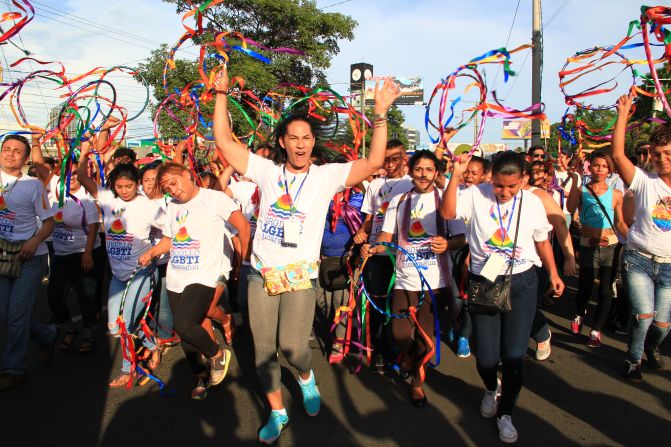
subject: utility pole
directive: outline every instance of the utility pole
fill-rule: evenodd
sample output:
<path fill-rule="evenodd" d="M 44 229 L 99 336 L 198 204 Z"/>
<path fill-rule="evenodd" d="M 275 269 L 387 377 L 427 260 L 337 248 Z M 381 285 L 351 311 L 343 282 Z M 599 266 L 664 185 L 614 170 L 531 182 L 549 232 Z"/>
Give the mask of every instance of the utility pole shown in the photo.
<path fill-rule="evenodd" d="M 366 81 L 365 76 L 362 75 L 361 82 L 360 98 L 361 104 L 361 109 L 360 111 L 363 118 L 365 118 L 365 89 Z M 362 118 L 361 122 L 362 132 L 363 132 L 361 150 L 363 157 L 367 157 L 366 150 L 366 125 L 364 120 Z"/>
<path fill-rule="evenodd" d="M 541 20 L 541 0 L 533 0 L 532 12 L 533 18 L 532 41 L 532 104 L 536 104 L 541 102 L 541 69 L 543 49 L 542 47 Z M 532 145 L 539 145 L 541 141 L 541 123 L 540 119 L 532 119 L 532 130 L 531 141 Z"/>

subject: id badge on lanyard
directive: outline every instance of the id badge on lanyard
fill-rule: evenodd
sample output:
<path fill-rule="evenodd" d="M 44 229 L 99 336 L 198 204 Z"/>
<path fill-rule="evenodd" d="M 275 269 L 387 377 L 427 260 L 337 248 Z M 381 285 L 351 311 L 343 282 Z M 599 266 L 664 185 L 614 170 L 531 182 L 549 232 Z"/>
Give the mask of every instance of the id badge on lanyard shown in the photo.
<path fill-rule="evenodd" d="M 310 171 L 308 171 L 302 181 L 296 193 L 295 198 L 292 198 L 287 184 L 286 175 L 286 168 L 284 168 L 284 185 L 286 194 L 290 200 L 290 204 L 291 214 L 289 219 L 284 221 L 283 230 L 283 240 L 282 245 L 288 247 L 297 247 L 299 241 L 301 224 L 295 216 L 296 208 L 295 204 L 298 200 L 300 193 Z"/>

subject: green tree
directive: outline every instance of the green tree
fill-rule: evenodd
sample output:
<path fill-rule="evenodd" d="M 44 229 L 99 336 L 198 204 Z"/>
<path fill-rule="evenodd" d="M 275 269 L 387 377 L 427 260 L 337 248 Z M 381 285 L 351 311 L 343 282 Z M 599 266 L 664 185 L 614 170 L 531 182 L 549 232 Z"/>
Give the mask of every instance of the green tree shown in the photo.
<path fill-rule="evenodd" d="M 293 47 L 304 52 L 305 56 L 271 53 L 254 48 L 258 52 L 272 59 L 272 64 L 265 64 L 255 59 L 236 51 L 231 52 L 230 77 L 241 76 L 246 80 L 246 86 L 257 96 L 262 97 L 271 89 L 281 83 L 292 83 L 309 86 L 328 86 L 325 71 L 330 65 L 331 60 L 339 51 L 338 40 L 343 39 L 351 40 L 354 36 L 353 31 L 357 24 L 351 17 L 336 13 L 323 12 L 317 8 L 315 0 L 230 0 L 206 11 L 204 23 L 208 30 L 196 43 L 211 41 L 215 31 L 236 31 L 270 48 Z M 163 69 L 169 48 L 165 45 L 153 52 L 149 58 L 138 66 L 138 73 L 153 87 L 155 103 L 150 106 L 154 115 L 158 105 L 167 95 L 163 88 Z M 176 68 L 168 73 L 168 91 L 181 90 L 189 83 L 199 79 L 197 61 L 184 59 L 179 51 L 176 56 Z M 158 122 L 161 135 L 166 138 L 184 137 L 184 129 L 165 113 L 161 113 Z M 251 131 L 242 111 L 232 105 L 231 112 L 236 133 L 242 135 Z M 183 0 L 163 0 L 176 5 L 177 13 L 183 13 L 193 7 Z M 180 111 L 173 107 L 172 111 L 181 120 L 188 122 L 188 112 Z M 252 107 L 244 106 L 244 110 L 253 120 L 257 120 Z M 201 108 L 204 115 L 212 114 L 212 104 L 207 104 Z M 201 125 L 198 129 L 207 134 L 208 129 Z M 210 67 L 218 63 L 212 60 L 207 62 Z"/>

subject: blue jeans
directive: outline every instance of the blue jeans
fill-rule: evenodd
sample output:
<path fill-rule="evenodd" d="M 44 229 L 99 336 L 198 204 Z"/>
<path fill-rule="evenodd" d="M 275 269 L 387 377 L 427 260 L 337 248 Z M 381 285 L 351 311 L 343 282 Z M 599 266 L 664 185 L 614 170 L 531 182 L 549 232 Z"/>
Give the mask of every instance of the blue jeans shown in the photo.
<path fill-rule="evenodd" d="M 624 248 L 623 273 L 626 279 L 625 283 L 632 309 L 633 325 L 629 347 L 628 357 L 631 362 L 637 362 L 641 360 L 649 329 L 654 322 L 667 323 L 671 321 L 671 263 L 658 263 L 629 248 Z M 647 344 L 651 346 L 658 346 L 669 332 L 669 328 L 662 328 L 655 326 L 648 337 Z M 653 317 L 643 318 L 638 316 L 647 314 Z"/>
<path fill-rule="evenodd" d="M 487 315 L 479 314 L 472 315 L 475 330 L 477 370 L 487 390 L 494 391 L 497 387 L 497 374 L 499 359 L 503 363 L 502 386 L 502 395 L 498 410 L 498 415 L 511 415 L 516 401 L 523 384 L 524 372 L 524 360 L 537 304 L 537 291 L 538 277 L 534 267 L 526 271 L 512 276 L 511 293 L 512 309 L 510 313 L 504 315 L 500 314 Z"/>
<path fill-rule="evenodd" d="M 170 339 L 173 334 L 173 315 L 170 307 L 167 289 L 165 279 L 167 264 L 158 266 L 159 276 L 159 280 L 156 287 L 161 291 L 159 296 L 154 295 L 154 299 L 158 299 L 158 314 L 156 318 L 158 328 L 157 329 L 158 335 L 160 339 L 165 340 Z"/>
<path fill-rule="evenodd" d="M 43 275 L 47 265 L 48 254 L 33 256 L 33 257 L 23 263 L 20 276 L 16 278 L 9 278 L 0 276 L 0 322 L 7 325 L 7 342 L 0 361 L 0 371 L 12 374 L 24 374 L 27 368 L 26 355 L 29 339 L 33 340 L 42 345 L 52 344 L 56 336 L 55 328 L 31 320 L 33 309 L 38 297 Z"/>
<path fill-rule="evenodd" d="M 146 296 L 150 289 L 151 285 L 150 275 L 154 275 L 154 281 L 158 280 L 158 274 L 156 269 L 151 269 L 145 268 L 137 273 L 132 280 L 128 290 L 123 310 L 123 319 L 127 326 L 127 332 L 132 333 L 138 323 L 144 309 L 144 304 L 141 300 Z M 116 321 L 119 315 L 122 297 L 128 281 L 122 281 L 115 277 L 112 277 L 109 290 L 108 311 L 108 326 L 111 334 L 119 334 L 119 328 Z M 140 330 L 140 335 L 143 346 L 150 350 L 154 350 L 156 346 L 153 340 Z M 122 368 L 122 373 L 129 373 L 131 369 L 131 363 L 124 358 Z"/>

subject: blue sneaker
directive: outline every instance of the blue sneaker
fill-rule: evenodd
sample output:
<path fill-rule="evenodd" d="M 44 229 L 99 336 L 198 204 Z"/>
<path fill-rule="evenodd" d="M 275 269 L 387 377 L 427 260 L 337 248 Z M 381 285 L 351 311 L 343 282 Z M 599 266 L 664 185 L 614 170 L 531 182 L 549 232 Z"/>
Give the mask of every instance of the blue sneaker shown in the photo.
<path fill-rule="evenodd" d="M 273 444 L 280 436 L 284 428 L 288 425 L 289 421 L 288 415 L 279 411 L 271 411 L 269 419 L 265 426 L 259 431 L 259 441 L 264 444 L 269 445 Z"/>
<path fill-rule="evenodd" d="M 458 343 L 457 356 L 462 358 L 466 358 L 470 356 L 471 355 L 468 338 L 463 337 L 458 338 Z"/>
<path fill-rule="evenodd" d="M 315 381 L 314 373 L 311 370 L 310 377 L 306 382 L 299 376 L 298 382 L 302 391 L 304 407 L 309 416 L 315 416 L 319 413 L 321 401 L 319 391 Z"/>

